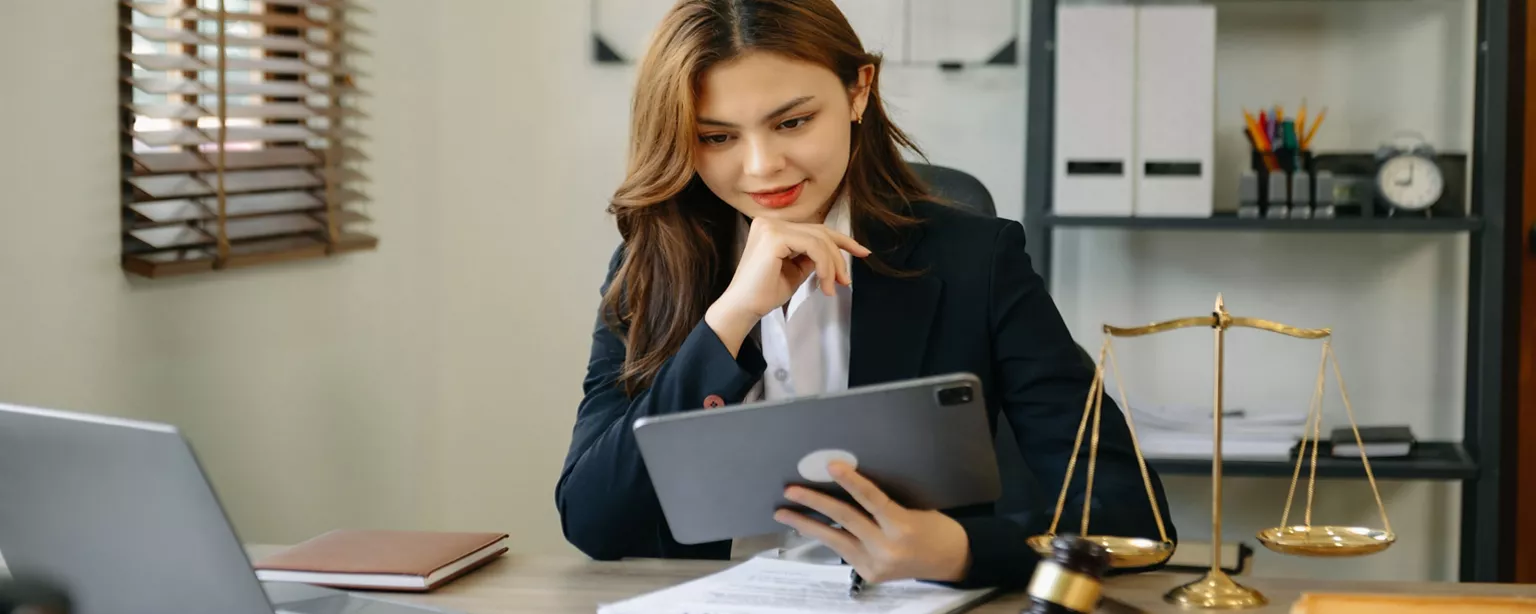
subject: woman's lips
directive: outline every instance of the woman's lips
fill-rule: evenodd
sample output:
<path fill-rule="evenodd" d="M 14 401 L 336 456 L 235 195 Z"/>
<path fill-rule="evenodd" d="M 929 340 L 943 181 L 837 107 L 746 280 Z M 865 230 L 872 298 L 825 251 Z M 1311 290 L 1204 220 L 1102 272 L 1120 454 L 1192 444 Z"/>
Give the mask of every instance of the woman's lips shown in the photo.
<path fill-rule="evenodd" d="M 797 200 L 803 189 L 805 180 L 787 188 L 766 192 L 754 192 L 750 193 L 754 201 L 759 205 L 767 208 L 776 209 L 784 208 L 793 205 Z"/>

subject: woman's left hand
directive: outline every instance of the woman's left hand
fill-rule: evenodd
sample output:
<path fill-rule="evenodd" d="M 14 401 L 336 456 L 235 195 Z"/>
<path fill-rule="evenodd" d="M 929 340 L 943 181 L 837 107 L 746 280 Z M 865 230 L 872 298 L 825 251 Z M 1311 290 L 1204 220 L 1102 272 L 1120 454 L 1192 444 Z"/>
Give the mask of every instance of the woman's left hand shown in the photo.
<path fill-rule="evenodd" d="M 859 508 L 822 493 L 794 485 L 786 489 L 786 498 L 816 511 L 833 520 L 840 528 L 823 523 L 791 510 L 781 509 L 775 513 L 774 519 L 793 528 L 803 535 L 816 539 L 838 553 L 868 583 L 908 579 L 955 582 L 962 579 L 970 567 L 970 552 L 965 529 L 952 518 L 938 511 L 912 510 L 900 506 L 866 478 L 844 462 L 832 462 L 828 472 L 864 509 Z"/>

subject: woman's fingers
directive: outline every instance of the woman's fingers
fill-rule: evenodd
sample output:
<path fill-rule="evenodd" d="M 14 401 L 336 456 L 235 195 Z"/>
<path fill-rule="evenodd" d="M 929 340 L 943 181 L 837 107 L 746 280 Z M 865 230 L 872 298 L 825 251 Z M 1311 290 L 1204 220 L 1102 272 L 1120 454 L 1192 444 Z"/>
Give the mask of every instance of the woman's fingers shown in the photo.
<path fill-rule="evenodd" d="M 785 494 L 787 499 L 805 506 L 829 518 L 863 542 L 870 543 L 879 541 L 882 537 L 880 526 L 867 514 L 855 506 L 820 492 L 796 486 L 787 489 Z"/>
<path fill-rule="evenodd" d="M 828 466 L 829 473 L 839 485 L 843 487 L 877 522 L 884 522 L 889 515 L 901 509 L 887 494 L 872 482 L 847 464 L 839 461 L 834 461 Z"/>
<path fill-rule="evenodd" d="M 802 535 L 813 539 L 832 549 L 842 558 L 850 563 L 863 560 L 867 556 L 860 540 L 848 531 L 838 529 L 812 519 L 802 514 L 786 509 L 780 509 L 774 513 L 774 520 L 794 529 Z"/>
<path fill-rule="evenodd" d="M 816 263 L 811 257 L 804 255 L 799 255 L 791 259 L 790 263 L 795 269 L 797 275 L 796 279 L 803 281 L 816 271 Z"/>
<path fill-rule="evenodd" d="M 826 228 L 826 231 L 837 246 L 853 255 L 861 258 L 869 256 L 873 252 L 848 235 L 832 230 Z"/>
<path fill-rule="evenodd" d="M 829 296 L 835 295 L 836 287 L 845 283 L 844 265 L 845 261 L 840 250 L 836 246 L 824 233 L 812 233 L 817 241 L 821 244 L 823 253 L 829 254 L 828 259 L 828 265 L 831 270 L 830 277 L 825 277 L 820 281 L 823 292 Z"/>
<path fill-rule="evenodd" d="M 851 266 L 849 260 L 842 257 L 842 252 L 846 251 L 856 257 L 863 258 L 869 256 L 872 252 L 849 236 L 831 229 L 821 227 L 822 232 L 831 244 L 833 249 L 837 251 L 840 270 L 842 274 L 841 282 L 850 286 L 852 282 Z"/>
<path fill-rule="evenodd" d="M 801 227 L 824 245 L 826 253 L 835 265 L 835 275 L 832 279 L 834 285 L 851 285 L 852 281 L 850 265 L 848 259 L 844 256 L 845 246 L 850 246 L 854 249 L 847 251 L 861 257 L 870 253 L 868 249 L 864 248 L 848 236 L 821 225 L 805 225 Z M 829 296 L 834 293 L 828 289 Z"/>
<path fill-rule="evenodd" d="M 813 230 L 797 228 L 795 232 L 787 233 L 785 237 L 786 246 L 793 252 L 801 253 L 813 260 L 822 291 L 829 296 L 834 295 L 839 275 L 838 271 L 841 258 L 838 252 L 821 236 Z"/>
<path fill-rule="evenodd" d="M 842 251 L 834 241 L 830 235 L 831 231 L 826 231 L 820 236 L 827 248 L 834 256 L 837 276 L 835 282 L 842 285 L 851 285 L 851 274 L 848 268 L 848 260 L 844 256 Z"/>
<path fill-rule="evenodd" d="M 831 229 L 821 224 L 772 222 L 774 221 L 754 221 L 753 231 L 748 240 L 748 251 L 767 249 L 776 254 L 778 258 L 792 264 L 803 281 L 813 269 L 818 276 L 819 288 L 825 295 L 834 296 L 838 285 L 850 285 L 852 281 L 851 269 L 844 251 L 861 258 L 870 255 L 871 251 L 849 236 Z"/>

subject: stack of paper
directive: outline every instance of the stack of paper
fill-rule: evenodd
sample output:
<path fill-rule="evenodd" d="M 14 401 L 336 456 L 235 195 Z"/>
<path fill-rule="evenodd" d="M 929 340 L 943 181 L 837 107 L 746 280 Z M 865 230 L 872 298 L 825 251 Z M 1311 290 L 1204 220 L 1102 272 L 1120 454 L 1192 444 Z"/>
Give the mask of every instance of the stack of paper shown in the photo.
<path fill-rule="evenodd" d="M 778 614 L 801 613 L 852 614 L 945 614 L 961 611 L 991 595 L 992 589 L 959 590 L 917 581 L 902 581 L 867 585 L 858 596 L 849 596 L 850 567 L 778 560 L 766 558 L 755 558 L 710 576 L 599 608 L 598 614 L 685 614 L 703 612 L 714 614 Z"/>
<path fill-rule="evenodd" d="M 1138 406 L 1131 410 L 1143 456 L 1150 458 L 1212 458 L 1214 435 L 1210 407 L 1178 407 Z M 1269 411 L 1259 412 L 1242 409 L 1234 409 L 1225 411 L 1223 419 L 1223 459 L 1281 460 L 1289 459 L 1291 450 L 1304 434 L 1307 416 L 1305 411 Z"/>

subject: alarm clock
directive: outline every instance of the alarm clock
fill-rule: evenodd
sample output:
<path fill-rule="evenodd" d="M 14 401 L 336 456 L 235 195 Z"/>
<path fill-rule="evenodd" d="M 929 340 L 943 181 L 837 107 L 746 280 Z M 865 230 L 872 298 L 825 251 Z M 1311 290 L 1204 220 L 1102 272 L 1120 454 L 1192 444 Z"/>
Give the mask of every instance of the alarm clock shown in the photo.
<path fill-rule="evenodd" d="M 1420 139 L 1410 144 L 1395 143 L 1382 146 L 1377 152 L 1374 185 L 1377 199 L 1390 215 L 1407 214 L 1430 216 L 1431 209 L 1442 200 L 1445 189 L 1445 180 L 1434 150 L 1428 143 Z"/>

